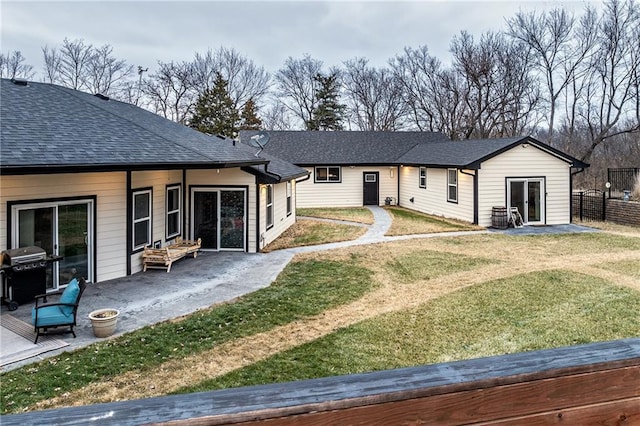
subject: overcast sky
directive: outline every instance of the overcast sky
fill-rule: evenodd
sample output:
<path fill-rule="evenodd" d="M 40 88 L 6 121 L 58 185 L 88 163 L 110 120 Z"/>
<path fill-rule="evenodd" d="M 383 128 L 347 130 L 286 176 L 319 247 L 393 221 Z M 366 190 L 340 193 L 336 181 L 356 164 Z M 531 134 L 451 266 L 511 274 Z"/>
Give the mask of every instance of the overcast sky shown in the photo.
<path fill-rule="evenodd" d="M 327 67 L 358 56 L 369 58 L 372 65 L 380 66 L 406 46 L 416 47 L 426 44 L 432 53 L 445 62 L 449 60 L 448 46 L 452 37 L 464 29 L 476 36 L 489 29 L 498 30 L 504 27 L 505 19 L 520 11 L 543 10 L 561 5 L 579 13 L 588 1 L 332 1 L 194 1 L 48 1 L 42 2 L 1 0 L 1 52 L 20 50 L 38 74 L 42 76 L 42 46 L 58 47 L 64 38 L 81 39 L 97 46 L 109 44 L 114 48 L 114 55 L 132 65 L 154 69 L 158 61 L 192 60 L 195 52 L 203 53 L 221 46 L 234 48 L 271 72 L 277 70 L 288 56 L 299 58 L 306 53 L 324 62 Z M 588 2 L 597 5 L 599 1 Z"/>

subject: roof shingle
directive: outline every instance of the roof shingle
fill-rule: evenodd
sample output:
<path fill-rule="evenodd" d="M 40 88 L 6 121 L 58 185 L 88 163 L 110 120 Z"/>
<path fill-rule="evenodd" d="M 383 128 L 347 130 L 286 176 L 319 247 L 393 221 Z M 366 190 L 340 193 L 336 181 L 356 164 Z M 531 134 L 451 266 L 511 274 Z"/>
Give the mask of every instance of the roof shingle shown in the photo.
<path fill-rule="evenodd" d="M 130 104 L 111 99 L 105 99 L 82 92 L 50 84 L 30 82 L 26 85 L 18 85 L 7 79 L 1 79 L 0 84 L 0 166 L 3 173 L 9 173 L 13 170 L 36 170 L 40 172 L 53 169 L 72 170 L 76 168 L 105 170 L 132 167 L 145 168 L 258 166 L 267 162 L 265 158 L 257 157 L 244 146 L 230 139 L 207 135 Z M 273 162 L 272 171 L 279 171 L 285 176 L 303 175 L 307 172 L 283 161 Z"/>

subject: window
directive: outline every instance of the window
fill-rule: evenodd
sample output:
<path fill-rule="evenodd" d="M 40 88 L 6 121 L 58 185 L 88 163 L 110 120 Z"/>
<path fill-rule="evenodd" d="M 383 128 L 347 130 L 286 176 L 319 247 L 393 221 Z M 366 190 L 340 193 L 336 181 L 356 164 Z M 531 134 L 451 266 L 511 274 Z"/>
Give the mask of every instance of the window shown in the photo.
<path fill-rule="evenodd" d="M 266 185 L 266 213 L 267 229 L 273 227 L 274 220 L 273 207 L 273 185 Z"/>
<path fill-rule="evenodd" d="M 133 250 L 140 249 L 151 244 L 151 203 L 152 191 L 150 190 L 142 190 L 133 192 Z"/>
<path fill-rule="evenodd" d="M 457 173 L 457 169 L 448 169 L 448 176 L 447 183 L 448 188 L 447 201 L 458 203 L 458 192 Z"/>
<path fill-rule="evenodd" d="M 291 215 L 292 213 L 292 182 L 287 180 L 286 185 L 286 202 L 287 216 Z"/>
<path fill-rule="evenodd" d="M 177 184 L 172 186 L 167 186 L 166 193 L 166 240 L 177 236 L 181 234 L 181 187 Z"/>
<path fill-rule="evenodd" d="M 426 188 L 427 179 L 426 174 L 426 167 L 420 167 L 419 170 L 419 187 L 422 188 Z"/>
<path fill-rule="evenodd" d="M 334 182 L 338 183 L 341 182 L 341 171 L 340 167 L 332 167 L 320 166 L 315 168 L 315 182 L 329 182 L 333 183 Z"/>

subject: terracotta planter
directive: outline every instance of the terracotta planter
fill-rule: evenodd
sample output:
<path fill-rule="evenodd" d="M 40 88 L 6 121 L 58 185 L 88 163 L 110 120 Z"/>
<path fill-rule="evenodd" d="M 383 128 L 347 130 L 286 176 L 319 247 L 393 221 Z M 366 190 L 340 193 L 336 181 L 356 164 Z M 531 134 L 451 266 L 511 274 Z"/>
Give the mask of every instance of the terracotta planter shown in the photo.
<path fill-rule="evenodd" d="M 119 314 L 118 309 L 100 309 L 91 312 L 89 315 L 95 336 L 101 338 L 111 336 L 115 331 Z"/>

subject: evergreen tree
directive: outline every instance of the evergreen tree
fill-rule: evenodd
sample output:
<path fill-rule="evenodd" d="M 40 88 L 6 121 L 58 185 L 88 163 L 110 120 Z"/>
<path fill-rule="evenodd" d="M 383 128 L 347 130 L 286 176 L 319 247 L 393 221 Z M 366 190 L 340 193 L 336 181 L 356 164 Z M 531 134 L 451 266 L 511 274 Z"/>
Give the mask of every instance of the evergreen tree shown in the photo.
<path fill-rule="evenodd" d="M 257 112 L 257 108 L 252 98 L 245 103 L 240 116 L 240 123 L 239 130 L 259 130 L 262 125 L 262 120 L 258 117 Z"/>
<path fill-rule="evenodd" d="M 338 73 L 334 72 L 329 75 L 325 76 L 319 73 L 314 78 L 319 85 L 315 95 L 316 99 L 316 107 L 313 112 L 311 120 L 306 123 L 308 130 L 343 130 L 342 121 L 344 120 L 346 105 L 339 103 L 339 95 L 340 85 Z"/>
<path fill-rule="evenodd" d="M 199 96 L 195 106 L 195 111 L 190 121 L 190 126 L 204 133 L 221 135 L 232 138 L 236 136 L 240 119 L 238 112 L 235 108 L 227 90 L 227 82 L 220 73 L 216 73 L 216 78 L 212 88 L 204 92 Z"/>

